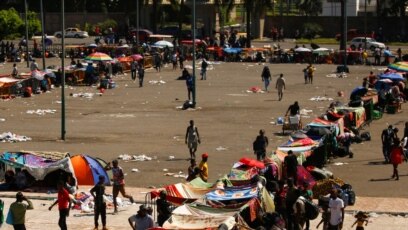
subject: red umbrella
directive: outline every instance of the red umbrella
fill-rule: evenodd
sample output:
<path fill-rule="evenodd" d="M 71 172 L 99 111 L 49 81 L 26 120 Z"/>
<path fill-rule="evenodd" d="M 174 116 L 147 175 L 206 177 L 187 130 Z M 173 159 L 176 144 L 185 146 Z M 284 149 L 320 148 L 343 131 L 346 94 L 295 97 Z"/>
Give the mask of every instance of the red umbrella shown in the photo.
<path fill-rule="evenodd" d="M 239 162 L 240 162 L 248 166 L 260 168 L 258 169 L 261 169 L 265 168 L 265 166 L 263 162 L 250 158 L 244 157 L 239 160 Z"/>
<path fill-rule="evenodd" d="M 143 59 L 143 56 L 139 54 L 134 54 L 130 56 L 136 61 L 139 61 Z"/>

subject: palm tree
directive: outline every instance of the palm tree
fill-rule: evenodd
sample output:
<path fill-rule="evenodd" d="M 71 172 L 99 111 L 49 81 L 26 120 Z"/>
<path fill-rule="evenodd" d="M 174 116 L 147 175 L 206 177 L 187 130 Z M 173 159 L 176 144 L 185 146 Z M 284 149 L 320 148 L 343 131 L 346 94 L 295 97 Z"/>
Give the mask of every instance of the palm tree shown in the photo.
<path fill-rule="evenodd" d="M 298 3 L 298 7 L 300 11 L 304 13 L 305 16 L 318 16 L 322 11 L 322 0 L 302 0 Z"/>
<path fill-rule="evenodd" d="M 158 12 L 161 7 L 162 1 L 163 0 L 152 0 L 152 18 L 151 18 L 153 34 L 157 32 L 157 22 L 161 20 L 158 20 Z"/>
<path fill-rule="evenodd" d="M 246 47 L 249 48 L 251 47 L 251 23 L 252 13 L 254 13 L 255 19 L 252 21 L 256 23 L 259 22 L 259 31 L 262 31 L 257 35 L 263 35 L 263 29 L 264 24 L 261 22 L 264 22 L 266 14 L 267 9 L 272 7 L 272 5 L 270 1 L 266 0 L 244 0 L 244 4 L 246 11 L 246 34 L 247 40 Z"/>
<path fill-rule="evenodd" d="M 232 10 L 234 6 L 234 1 L 232 0 L 214 0 L 214 4 L 216 8 L 216 10 L 219 16 L 219 24 L 220 28 L 223 28 L 225 24 L 225 22 L 228 22 L 229 20 L 229 15 Z"/>

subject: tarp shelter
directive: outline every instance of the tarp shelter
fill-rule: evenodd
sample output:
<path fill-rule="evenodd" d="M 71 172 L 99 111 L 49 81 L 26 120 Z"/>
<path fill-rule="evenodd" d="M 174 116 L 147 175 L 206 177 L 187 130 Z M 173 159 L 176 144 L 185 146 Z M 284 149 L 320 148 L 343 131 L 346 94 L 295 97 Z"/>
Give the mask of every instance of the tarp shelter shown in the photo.
<path fill-rule="evenodd" d="M 166 186 L 163 188 L 151 191 L 151 198 L 153 199 L 159 196 L 161 190 L 165 190 L 167 193 L 166 200 L 176 205 L 180 205 L 184 203 L 190 203 L 195 201 L 201 198 L 208 192 L 212 189 L 213 184 L 207 183 L 200 178 L 199 177 L 187 183 L 179 183 Z"/>
<path fill-rule="evenodd" d="M 393 81 L 394 82 L 403 81 L 404 79 L 401 74 L 397 73 L 384 73 L 379 76 L 380 79 L 389 79 Z"/>
<path fill-rule="evenodd" d="M 234 216 L 238 214 L 240 210 L 238 209 L 232 209 L 212 208 L 207 206 L 196 204 L 187 204 L 179 207 L 173 210 L 171 217 L 164 223 L 163 228 L 166 229 L 216 229 L 222 224 L 227 225 L 228 229 L 232 229 L 235 224 L 235 220 Z"/>
<path fill-rule="evenodd" d="M 36 152 L 22 151 L 20 152 L 5 152 L 0 155 L 0 162 L 1 162 L 13 168 L 24 168 L 31 175 L 37 180 L 43 180 L 50 173 L 58 170 L 62 170 L 68 173 L 74 173 L 73 167 L 69 158 L 69 153 L 49 152 Z"/>
<path fill-rule="evenodd" d="M 94 185 L 98 183 L 99 174 L 105 177 L 105 185 L 110 185 L 110 180 L 108 175 L 101 163 L 95 158 L 91 157 L 87 155 L 76 155 L 71 157 L 71 160 L 72 164 L 77 180 L 78 185 Z"/>
<path fill-rule="evenodd" d="M 1 77 L 0 80 L 0 96 L 3 95 L 10 95 L 11 93 L 11 87 L 21 80 L 9 77 Z"/>

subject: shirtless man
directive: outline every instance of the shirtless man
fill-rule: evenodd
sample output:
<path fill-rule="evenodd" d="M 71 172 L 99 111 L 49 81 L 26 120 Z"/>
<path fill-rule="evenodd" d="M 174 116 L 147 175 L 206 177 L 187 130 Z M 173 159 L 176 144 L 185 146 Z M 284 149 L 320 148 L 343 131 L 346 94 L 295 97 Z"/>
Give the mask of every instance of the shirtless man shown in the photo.
<path fill-rule="evenodd" d="M 198 144 L 200 144 L 201 143 L 197 127 L 194 125 L 194 121 L 192 120 L 190 120 L 190 124 L 187 128 L 185 138 L 185 142 L 187 145 L 189 149 L 190 155 L 190 159 L 195 159 L 195 153 L 197 150 Z"/>

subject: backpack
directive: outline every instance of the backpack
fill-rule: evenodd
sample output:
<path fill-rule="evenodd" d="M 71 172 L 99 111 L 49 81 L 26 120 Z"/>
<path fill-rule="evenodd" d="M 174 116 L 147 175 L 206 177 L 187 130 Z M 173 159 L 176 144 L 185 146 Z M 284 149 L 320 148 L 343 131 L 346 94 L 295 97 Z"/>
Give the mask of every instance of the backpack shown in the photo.
<path fill-rule="evenodd" d="M 362 134 L 361 132 L 360 138 L 364 141 L 370 141 L 371 139 L 371 137 L 370 132 L 363 132 Z"/>
<path fill-rule="evenodd" d="M 319 213 L 319 206 L 312 202 L 312 201 L 305 199 L 301 199 L 304 201 L 305 207 L 305 215 L 307 219 L 312 220 L 316 219 L 318 217 Z"/>

